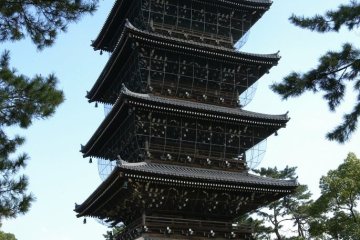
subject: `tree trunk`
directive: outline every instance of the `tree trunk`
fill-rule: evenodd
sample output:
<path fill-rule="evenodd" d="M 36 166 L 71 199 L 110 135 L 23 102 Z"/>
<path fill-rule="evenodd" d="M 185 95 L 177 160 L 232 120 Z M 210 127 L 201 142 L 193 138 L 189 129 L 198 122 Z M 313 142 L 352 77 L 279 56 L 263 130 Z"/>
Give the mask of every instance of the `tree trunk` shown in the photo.
<path fill-rule="evenodd" d="M 282 237 L 279 232 L 279 223 L 277 219 L 277 215 L 276 208 L 274 208 L 274 231 L 276 235 L 277 239 L 278 240 L 282 240 Z"/>
<path fill-rule="evenodd" d="M 305 235 L 301 224 L 301 220 L 298 218 L 296 218 L 296 223 L 298 227 L 298 236 L 304 238 L 305 238 Z"/>

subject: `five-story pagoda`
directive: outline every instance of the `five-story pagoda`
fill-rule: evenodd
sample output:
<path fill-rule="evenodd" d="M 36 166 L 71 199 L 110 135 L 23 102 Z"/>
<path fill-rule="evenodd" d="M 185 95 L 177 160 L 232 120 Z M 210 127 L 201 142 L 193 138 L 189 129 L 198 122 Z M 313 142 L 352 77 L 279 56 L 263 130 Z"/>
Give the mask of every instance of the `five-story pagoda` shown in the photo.
<path fill-rule="evenodd" d="M 270 7 L 271 2 L 267 0 L 117 0 L 93 46 L 97 50 L 111 52 L 111 57 L 87 97 L 90 102 L 98 102 L 113 105 L 110 112 L 81 151 L 86 156 L 116 162 L 116 167 L 103 183 L 80 205 L 76 206 L 77 217 L 95 217 L 114 225 L 122 223 L 127 227 L 115 239 L 184 239 L 188 238 L 251 239 L 251 226 L 232 225 L 235 218 L 291 193 L 297 186 L 296 182 L 270 179 L 249 174 L 244 153 L 286 125 L 288 119 L 287 115 L 267 115 L 243 110 L 239 96 L 280 60 L 277 54 L 260 55 L 236 51 L 233 46 Z"/>

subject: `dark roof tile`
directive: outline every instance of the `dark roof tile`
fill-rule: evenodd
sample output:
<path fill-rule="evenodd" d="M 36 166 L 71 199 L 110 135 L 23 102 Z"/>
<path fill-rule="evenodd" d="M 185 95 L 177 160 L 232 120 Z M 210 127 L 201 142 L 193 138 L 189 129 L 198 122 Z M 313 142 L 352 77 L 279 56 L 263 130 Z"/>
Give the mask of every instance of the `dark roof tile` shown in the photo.
<path fill-rule="evenodd" d="M 131 171 L 140 172 L 144 174 L 150 174 L 154 177 L 160 176 L 169 177 L 177 177 L 185 180 L 186 179 L 200 180 L 208 182 L 215 182 L 224 184 L 247 185 L 256 185 L 266 187 L 295 187 L 299 184 L 294 180 L 282 180 L 270 178 L 263 177 L 251 174 L 245 171 L 241 172 L 234 172 L 218 170 L 190 167 L 176 165 L 172 165 L 152 163 L 129 163 L 122 161 L 119 167 L 119 171 L 123 171 L 126 172 Z"/>
<path fill-rule="evenodd" d="M 155 96 L 151 94 L 142 94 L 133 92 L 127 89 L 124 85 L 120 94 L 131 97 L 135 99 L 144 100 L 148 102 L 156 103 L 160 103 L 174 106 L 175 107 L 179 107 L 177 106 L 189 108 L 195 110 L 210 111 L 217 114 L 227 114 L 233 115 L 239 117 L 243 117 L 255 119 L 278 120 L 286 122 L 289 120 L 287 114 L 275 115 L 258 113 L 241 109 L 242 108 L 232 108 L 213 105 L 202 103 L 183 100 L 178 99 Z M 118 101 L 122 101 L 119 98 Z"/>
<path fill-rule="evenodd" d="M 127 36 L 126 31 L 129 30 L 133 33 L 145 36 L 144 40 L 153 42 L 152 38 L 157 38 L 162 41 L 157 44 L 162 44 L 169 45 L 166 40 L 179 44 L 177 45 L 183 49 L 184 49 L 184 44 L 192 48 L 191 50 L 199 49 L 200 50 L 204 48 L 211 50 L 209 51 L 214 51 L 221 52 L 222 55 L 227 56 L 231 56 L 236 57 L 236 59 L 255 63 L 264 64 L 268 64 L 270 65 L 275 64 L 279 61 L 280 57 L 278 53 L 264 54 L 260 54 L 244 52 L 220 46 L 216 46 L 209 44 L 196 42 L 194 41 L 177 38 L 156 33 L 154 33 L 139 29 L 134 26 L 127 20 L 125 24 L 125 27 L 117 45 L 116 48 L 120 47 L 122 41 L 122 37 Z"/>

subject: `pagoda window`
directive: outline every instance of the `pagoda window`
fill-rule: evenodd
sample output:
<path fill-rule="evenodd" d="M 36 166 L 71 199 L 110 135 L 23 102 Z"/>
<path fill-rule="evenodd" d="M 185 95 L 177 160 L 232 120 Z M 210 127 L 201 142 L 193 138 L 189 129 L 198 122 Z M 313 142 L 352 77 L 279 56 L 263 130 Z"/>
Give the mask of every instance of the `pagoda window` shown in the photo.
<path fill-rule="evenodd" d="M 98 153 L 110 160 L 116 160 L 118 155 L 130 162 L 138 162 L 146 159 L 150 159 L 154 161 L 168 161 L 199 165 L 209 165 L 208 160 L 211 162 L 209 166 L 224 168 L 228 168 L 232 167 L 236 168 L 243 169 L 243 165 L 244 155 L 240 160 L 239 156 L 243 155 L 246 151 L 262 141 L 269 133 L 273 132 L 272 128 L 260 126 L 242 125 L 238 126 L 233 123 L 229 123 L 213 121 L 206 119 L 190 119 L 186 116 L 170 115 L 166 115 L 161 111 L 137 110 L 128 112 L 125 108 L 121 113 L 123 119 L 119 128 L 112 130 L 109 138 L 102 140 Z"/>
<path fill-rule="evenodd" d="M 161 56 L 158 61 L 157 58 L 151 59 L 151 69 L 154 71 L 162 72 L 164 67 L 164 63 L 161 59 Z M 155 57 L 157 57 L 156 55 Z"/>
<path fill-rule="evenodd" d="M 217 20 L 217 14 L 212 12 L 207 12 L 203 15 L 205 15 L 205 21 L 209 26 L 211 25 L 215 27 L 216 30 Z"/>
<path fill-rule="evenodd" d="M 171 3 L 171 1 L 168 1 L 165 5 L 165 9 L 164 13 L 168 16 L 166 17 L 175 17 L 175 21 L 176 21 L 176 17 L 178 14 L 178 10 L 176 2 L 175 4 Z"/>
<path fill-rule="evenodd" d="M 212 144 L 213 144 L 221 146 L 222 146 L 226 145 L 224 144 L 225 140 L 225 136 L 224 133 L 220 132 L 215 132 L 213 133 Z"/>
<path fill-rule="evenodd" d="M 207 81 L 206 78 L 194 78 L 194 85 L 195 89 L 193 90 L 197 90 L 201 92 L 200 93 L 204 91 L 205 90 L 207 85 Z"/>
<path fill-rule="evenodd" d="M 206 25 L 202 22 L 196 21 L 192 21 L 192 24 L 191 29 L 195 31 L 200 31 L 198 32 L 203 31 L 204 31 L 204 26 Z"/>
<path fill-rule="evenodd" d="M 220 70 L 216 69 L 211 69 L 209 68 L 208 80 L 217 81 L 218 81 L 218 82 L 222 80 L 221 77 L 222 74 Z"/>
<path fill-rule="evenodd" d="M 181 139 L 181 130 L 178 126 L 174 126 L 168 125 L 167 128 L 167 136 L 166 134 L 167 139 L 172 140 L 174 140 L 179 141 L 177 140 Z"/>
<path fill-rule="evenodd" d="M 200 9 L 202 10 L 192 10 L 192 17 L 193 21 L 198 21 L 196 22 L 204 23 L 205 21 L 205 13 L 204 9 Z"/>
<path fill-rule="evenodd" d="M 156 25 L 153 23 L 163 23 L 164 19 L 164 18 L 163 14 L 159 13 L 152 13 L 151 16 L 151 25 L 150 25 L 153 29 L 154 27 L 152 26 Z"/>
<path fill-rule="evenodd" d="M 230 10 L 227 11 L 227 12 L 220 14 L 222 13 L 218 13 L 218 24 L 221 26 L 226 27 L 230 25 Z"/>
<path fill-rule="evenodd" d="M 150 79 L 155 82 L 163 82 L 164 75 L 163 72 L 154 70 L 151 70 L 150 73 Z"/>
<path fill-rule="evenodd" d="M 180 17 L 182 16 L 180 12 L 179 14 L 179 17 L 177 21 L 177 26 L 181 28 L 190 28 L 191 24 L 191 20 L 187 19 L 184 15 L 184 18 Z M 186 36 L 185 34 L 184 36 Z M 182 38 L 184 38 L 183 36 Z"/>
<path fill-rule="evenodd" d="M 208 5 L 208 3 L 187 0 L 173 1 L 143 0 L 141 6 L 141 14 L 142 20 L 141 27 L 145 23 L 147 29 L 153 31 L 158 32 L 162 34 L 195 41 L 224 46 L 232 48 L 233 44 L 237 41 L 244 35 L 246 30 L 250 28 L 252 24 L 252 15 L 241 11 L 219 6 Z"/>
<path fill-rule="evenodd" d="M 165 71 L 168 73 L 175 73 L 179 72 L 179 65 L 177 61 L 167 61 L 165 64 Z"/>
<path fill-rule="evenodd" d="M 182 5 L 184 6 L 179 6 L 178 11 L 178 17 L 180 18 L 187 19 L 191 19 L 192 15 L 192 10 L 188 4 L 188 6 L 186 5 Z"/>
<path fill-rule="evenodd" d="M 133 90 L 139 90 L 144 93 L 149 91 L 156 94 L 196 100 L 214 104 L 237 106 L 238 97 L 240 93 L 247 89 L 249 85 L 256 81 L 258 74 L 258 69 L 242 66 L 236 66 L 230 63 L 218 62 L 211 59 L 203 58 L 165 51 L 152 49 L 147 51 L 143 47 L 139 47 L 139 57 L 131 56 L 131 61 L 122 67 L 123 71 L 116 75 L 120 78 L 116 87 L 111 90 L 120 88 L 122 82 L 127 82 L 126 86 Z M 140 71 L 136 73 L 136 66 Z"/>
<path fill-rule="evenodd" d="M 237 149 L 239 146 L 240 139 L 240 135 L 236 134 L 226 134 L 227 144 L 227 146 L 229 146 Z"/>
<path fill-rule="evenodd" d="M 230 36 L 230 29 L 226 27 L 224 27 L 218 26 L 218 35 L 225 37 Z"/>
<path fill-rule="evenodd" d="M 149 159 L 156 162 L 161 161 L 181 162 L 185 164 L 206 165 L 210 167 L 225 168 L 233 167 L 243 169 L 244 152 L 263 140 L 265 135 L 273 131 L 267 127 L 243 126 L 238 126 L 233 124 L 214 121 L 210 122 L 206 119 L 190 119 L 185 116 L 171 115 L 166 115 L 161 111 L 151 111 L 143 109 L 137 109 L 129 112 L 125 108 L 121 114 L 123 115 L 120 127 L 112 130 L 109 138 L 103 139 L 95 155 L 100 154 L 105 158 L 111 160 L 115 160 L 118 156 L 130 162 L 137 162 Z"/>
<path fill-rule="evenodd" d="M 137 134 L 142 135 L 148 135 L 150 131 L 150 123 L 148 121 L 144 120 L 139 120 L 137 123 Z"/>

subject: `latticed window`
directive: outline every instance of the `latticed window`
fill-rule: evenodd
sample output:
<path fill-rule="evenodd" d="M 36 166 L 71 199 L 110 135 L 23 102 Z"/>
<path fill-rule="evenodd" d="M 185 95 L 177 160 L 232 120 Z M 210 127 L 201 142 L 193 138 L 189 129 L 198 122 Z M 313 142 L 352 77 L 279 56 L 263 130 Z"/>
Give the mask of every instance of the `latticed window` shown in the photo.
<path fill-rule="evenodd" d="M 139 62 L 141 82 L 145 85 L 146 83 L 153 93 L 167 96 L 171 96 L 215 104 L 235 106 L 239 105 L 239 95 L 247 89 L 259 77 L 260 71 L 257 67 L 219 61 L 211 59 L 170 52 L 170 51 L 140 48 Z"/>
<path fill-rule="evenodd" d="M 204 43 L 225 46 L 231 48 L 246 32 L 250 27 L 252 23 L 252 15 L 242 11 L 233 9 L 229 7 L 222 7 L 203 1 L 179 0 L 142 0 L 142 20 L 148 24 L 149 30 L 172 36 Z"/>

